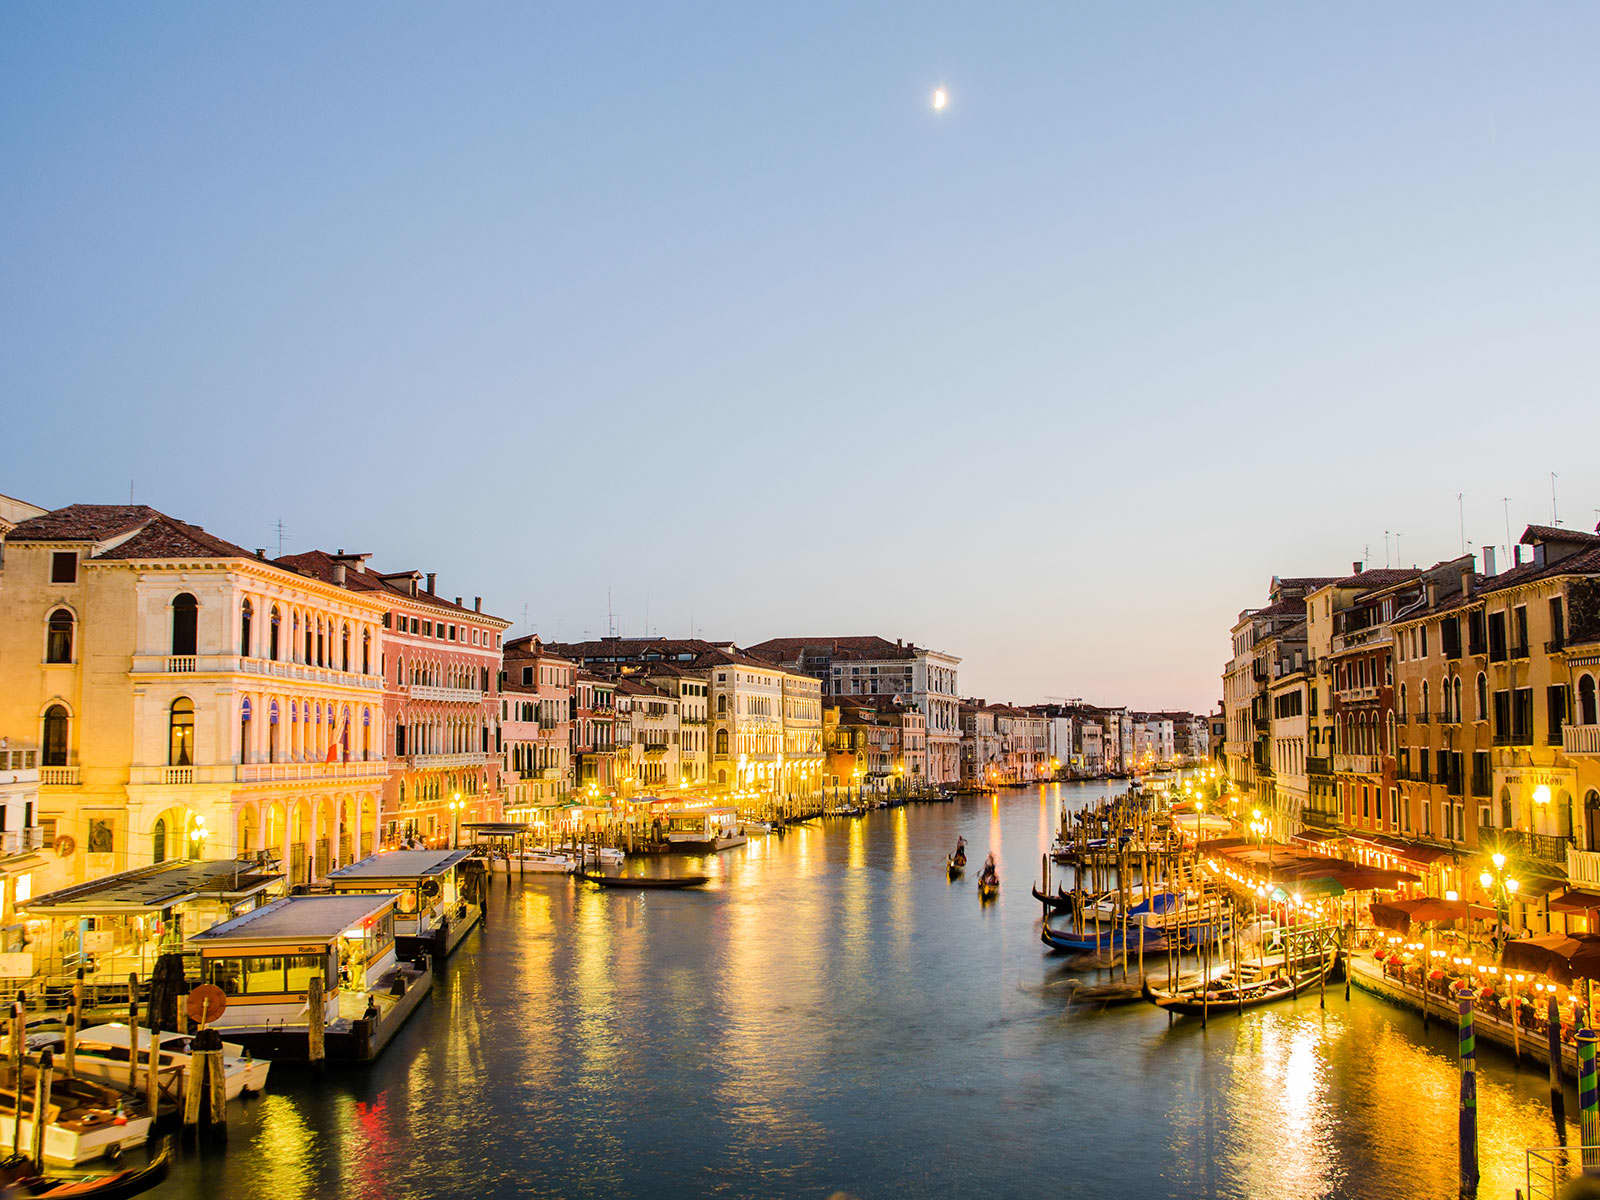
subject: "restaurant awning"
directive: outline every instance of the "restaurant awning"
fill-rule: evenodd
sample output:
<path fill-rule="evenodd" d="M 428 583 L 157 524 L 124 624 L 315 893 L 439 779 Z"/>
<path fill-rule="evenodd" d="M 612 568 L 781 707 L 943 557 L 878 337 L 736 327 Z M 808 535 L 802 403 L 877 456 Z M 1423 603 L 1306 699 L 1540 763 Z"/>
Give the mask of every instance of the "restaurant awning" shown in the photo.
<path fill-rule="evenodd" d="M 1563 912 L 1582 913 L 1600 909 L 1600 893 L 1578 889 L 1569 888 L 1560 895 L 1550 898 L 1549 909 L 1553 912 Z"/>
<path fill-rule="evenodd" d="M 1370 907 L 1370 914 L 1374 925 L 1401 933 L 1408 933 L 1413 924 L 1452 924 L 1460 920 L 1493 920 L 1497 914 L 1493 907 L 1459 900 L 1452 901 L 1429 897 L 1420 897 L 1411 899 L 1373 903 Z"/>
<path fill-rule="evenodd" d="M 1383 853 L 1426 868 L 1441 861 L 1453 859 L 1456 855 L 1449 848 L 1420 844 L 1384 834 L 1352 832 L 1349 837 L 1352 842 L 1360 843 L 1373 847 Z"/>
<path fill-rule="evenodd" d="M 1507 943 L 1502 954 L 1502 967 L 1543 973 L 1560 983 L 1570 986 L 1576 978 L 1600 980 L 1600 935 L 1586 934 L 1577 935 L 1547 934 L 1529 938 L 1516 939 Z"/>

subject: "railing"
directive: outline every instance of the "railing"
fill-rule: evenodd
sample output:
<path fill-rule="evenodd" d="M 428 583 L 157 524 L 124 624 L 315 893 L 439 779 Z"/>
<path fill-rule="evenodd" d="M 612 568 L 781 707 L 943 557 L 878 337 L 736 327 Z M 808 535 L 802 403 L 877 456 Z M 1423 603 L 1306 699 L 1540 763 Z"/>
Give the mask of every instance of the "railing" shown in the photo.
<path fill-rule="evenodd" d="M 195 770 L 193 766 L 167 766 L 162 768 L 162 783 L 172 785 L 185 785 L 194 783 Z"/>
<path fill-rule="evenodd" d="M 1518 1191 L 1527 1200 L 1558 1200 L 1567 1182 L 1583 1173 L 1583 1158 L 1590 1156 L 1600 1157 L 1594 1147 L 1570 1146 L 1556 1147 L 1528 1149 L 1525 1153 L 1525 1188 Z"/>
<path fill-rule="evenodd" d="M 236 768 L 236 779 L 243 783 L 283 781 L 311 781 L 329 779 L 384 778 L 388 772 L 388 763 L 382 759 L 327 762 L 286 762 L 239 764 Z"/>
<path fill-rule="evenodd" d="M 80 766 L 71 766 L 44 766 L 40 768 L 40 784 L 44 786 L 74 786 L 80 783 Z"/>
<path fill-rule="evenodd" d="M 1361 687 L 1348 687 L 1335 690 L 1335 698 L 1344 703 L 1372 701 L 1379 699 L 1380 689 L 1376 686 L 1363 686 Z"/>
<path fill-rule="evenodd" d="M 1306 775 L 1313 776 L 1327 777 L 1333 775 L 1331 759 L 1326 757 L 1307 756 L 1306 761 Z"/>
<path fill-rule="evenodd" d="M 235 655 L 169 655 L 137 654 L 132 657 L 132 672 L 136 674 L 240 673 L 381 691 L 385 683 L 380 675 L 341 670 L 330 667 Z"/>
<path fill-rule="evenodd" d="M 1514 645 L 1509 648 L 1509 657 L 1514 660 L 1519 659 L 1524 659 L 1529 657 L 1529 647 L 1527 643 L 1523 643 Z"/>
<path fill-rule="evenodd" d="M 556 767 L 546 767 L 540 773 L 540 778 L 547 781 L 557 781 L 562 780 L 565 776 L 565 772 L 562 768 Z"/>
<path fill-rule="evenodd" d="M 1386 624 L 1379 624 L 1345 632 L 1334 634 L 1331 640 L 1331 651 L 1335 653 L 1352 648 L 1385 644 L 1391 640 L 1390 627 Z"/>
<path fill-rule="evenodd" d="M 1411 714 L 1411 721 L 1416 724 L 1426 724 L 1430 723 L 1430 714 L 1426 711 L 1418 711 Z"/>
<path fill-rule="evenodd" d="M 43 844 L 42 828 L 36 826 L 15 830 L 0 831 L 0 853 L 11 855 L 28 852 L 42 848 Z"/>
<path fill-rule="evenodd" d="M 409 698 L 413 700 L 437 702 L 479 704 L 483 701 L 485 693 L 475 689 L 443 687 L 428 685 L 411 685 L 408 690 Z"/>
<path fill-rule="evenodd" d="M 1501 828 L 1490 825 L 1480 825 L 1478 838 L 1480 847 L 1495 847 L 1502 853 L 1535 859 L 1544 862 L 1565 864 L 1571 845 L 1566 837 L 1532 833 L 1527 831 Z"/>
<path fill-rule="evenodd" d="M 22 749 L 0 749 L 0 771 L 37 771 L 39 750 L 35 747 Z"/>
<path fill-rule="evenodd" d="M 1568 754 L 1600 755 L 1600 724 L 1595 725 L 1567 725 L 1562 727 L 1562 744 L 1564 752 Z"/>
<path fill-rule="evenodd" d="M 1567 852 L 1567 868 L 1569 880 L 1573 886 L 1590 887 L 1600 887 L 1600 852 L 1581 850 L 1569 845 Z"/>
<path fill-rule="evenodd" d="M 1378 756 L 1370 754 L 1351 754 L 1335 753 L 1333 757 L 1335 771 L 1345 773 L 1368 774 L 1377 774 L 1379 770 Z"/>
<path fill-rule="evenodd" d="M 489 756 L 483 752 L 467 752 L 465 753 L 448 753 L 414 754 L 410 756 L 410 764 L 419 769 L 427 769 L 472 766 L 484 764 Z"/>
<path fill-rule="evenodd" d="M 1555 637 L 1546 641 L 1544 645 L 1545 654 L 1553 654 L 1560 653 L 1565 650 L 1566 642 L 1564 637 Z"/>

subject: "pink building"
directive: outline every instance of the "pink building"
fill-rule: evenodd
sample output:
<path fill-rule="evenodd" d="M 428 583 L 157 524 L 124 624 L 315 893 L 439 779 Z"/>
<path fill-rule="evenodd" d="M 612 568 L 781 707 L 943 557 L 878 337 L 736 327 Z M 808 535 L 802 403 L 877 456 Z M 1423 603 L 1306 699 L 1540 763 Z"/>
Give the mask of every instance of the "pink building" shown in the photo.
<path fill-rule="evenodd" d="M 366 569 L 367 554 L 313 551 L 277 560 L 297 571 L 357 591 L 380 594 L 388 604 L 382 632 L 381 661 L 385 684 L 385 741 L 390 763 L 380 818 L 384 846 L 412 837 L 440 846 L 450 844 L 460 823 L 500 818 L 499 685 L 503 632 L 511 623 L 481 611 L 481 597 L 470 608 L 435 594 L 436 574 L 411 571 L 383 574 Z"/>
<path fill-rule="evenodd" d="M 534 809 L 557 806 L 573 788 L 572 751 L 572 719 L 578 666 L 573 660 L 550 654 L 535 634 L 510 640 L 504 644 L 502 675 L 502 762 L 510 777 L 504 807 L 508 819 L 530 819 Z"/>

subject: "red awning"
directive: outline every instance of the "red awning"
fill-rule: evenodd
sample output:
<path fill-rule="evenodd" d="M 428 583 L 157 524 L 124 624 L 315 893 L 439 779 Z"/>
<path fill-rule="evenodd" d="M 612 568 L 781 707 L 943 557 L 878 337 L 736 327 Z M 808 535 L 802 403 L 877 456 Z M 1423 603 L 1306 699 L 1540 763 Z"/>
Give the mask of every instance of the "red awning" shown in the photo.
<path fill-rule="evenodd" d="M 1569 888 L 1560 895 L 1552 898 L 1549 902 L 1549 911 L 1579 913 L 1600 909 L 1600 893 Z"/>

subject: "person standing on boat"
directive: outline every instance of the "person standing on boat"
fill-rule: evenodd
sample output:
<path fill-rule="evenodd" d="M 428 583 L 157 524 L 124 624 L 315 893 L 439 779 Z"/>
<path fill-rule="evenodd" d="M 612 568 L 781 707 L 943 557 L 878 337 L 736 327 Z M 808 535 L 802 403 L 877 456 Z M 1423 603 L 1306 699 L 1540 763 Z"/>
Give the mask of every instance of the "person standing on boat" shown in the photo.
<path fill-rule="evenodd" d="M 954 861 L 959 864 L 964 864 L 966 860 L 965 848 L 966 842 L 964 837 L 958 835 L 958 839 L 953 857 Z"/>
<path fill-rule="evenodd" d="M 989 851 L 980 875 L 980 881 L 997 881 L 997 866 L 993 851 Z"/>

